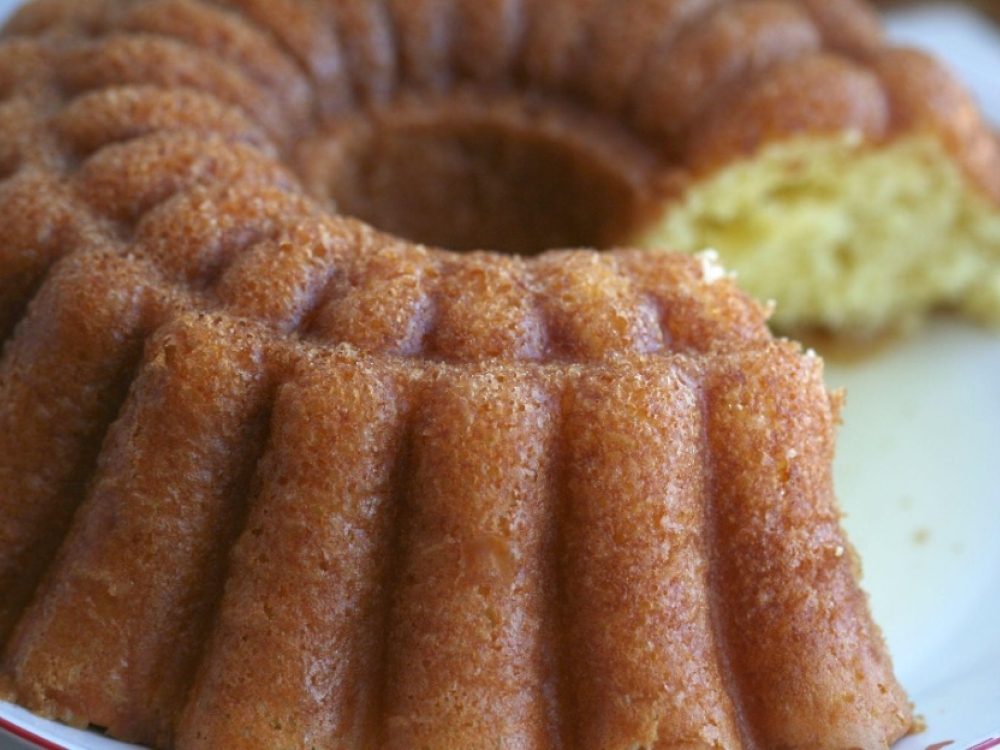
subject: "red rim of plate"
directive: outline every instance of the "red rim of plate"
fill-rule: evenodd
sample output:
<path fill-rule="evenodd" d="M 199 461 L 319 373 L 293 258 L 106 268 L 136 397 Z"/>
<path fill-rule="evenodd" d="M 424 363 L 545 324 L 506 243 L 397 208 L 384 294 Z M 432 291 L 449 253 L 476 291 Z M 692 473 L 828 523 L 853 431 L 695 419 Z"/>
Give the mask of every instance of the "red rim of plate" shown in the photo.
<path fill-rule="evenodd" d="M 64 746 L 44 738 L 17 724 L 0 717 L 0 730 L 7 732 L 7 733 L 25 741 L 34 744 L 44 750 L 67 750 Z"/>

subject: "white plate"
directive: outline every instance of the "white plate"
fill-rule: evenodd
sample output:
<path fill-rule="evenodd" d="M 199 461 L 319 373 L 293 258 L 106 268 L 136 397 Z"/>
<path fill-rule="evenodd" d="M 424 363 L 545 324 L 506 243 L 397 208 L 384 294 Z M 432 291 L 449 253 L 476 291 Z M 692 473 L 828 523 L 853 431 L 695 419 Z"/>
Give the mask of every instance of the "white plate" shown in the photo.
<path fill-rule="evenodd" d="M 919 337 L 855 365 L 828 365 L 829 383 L 848 387 L 848 402 L 840 435 L 836 477 L 847 529 L 864 560 L 865 578 L 875 615 L 885 631 L 900 677 L 929 727 L 923 734 L 901 740 L 895 750 L 918 750 L 950 740 L 954 749 L 1000 747 L 1000 470 L 1000 336 L 949 322 L 939 322 Z M 939 6 L 892 14 L 889 31 L 897 38 L 926 46 L 947 59 L 972 86 L 989 116 L 1000 124 L 1000 33 L 973 13 L 956 6 Z M 129 746 L 42 720 L 12 705 L 0 703 L 0 748 L 64 747 L 70 750 L 110 750 Z M 0 19 L 17 3 L 0 0 Z"/>

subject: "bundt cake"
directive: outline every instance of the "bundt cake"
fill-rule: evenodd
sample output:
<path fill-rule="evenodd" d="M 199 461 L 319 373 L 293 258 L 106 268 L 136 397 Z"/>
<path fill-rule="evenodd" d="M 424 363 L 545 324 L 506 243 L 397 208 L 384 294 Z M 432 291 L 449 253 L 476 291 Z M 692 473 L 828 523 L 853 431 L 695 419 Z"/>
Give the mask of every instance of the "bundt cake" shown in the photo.
<path fill-rule="evenodd" d="M 26 5 L 4 30 L 0 53 L 0 695 L 42 714 L 160 748 L 872 748 L 883 748 L 910 729 L 913 716 L 857 582 L 857 563 L 840 529 L 829 469 L 840 397 L 824 388 L 819 359 L 768 332 L 765 308 L 740 291 L 712 256 L 619 249 L 532 252 L 548 245 L 613 244 L 662 209 L 661 195 L 697 195 L 682 164 L 708 165 L 757 144 L 726 137 L 721 107 L 667 89 L 764 92 L 788 67 L 872 85 L 893 56 L 854 4 L 633 0 L 624 14 L 611 2 L 202 0 L 49 0 Z M 815 122 L 802 100 L 786 118 L 758 113 L 769 137 Z M 687 77 L 663 67 L 707 33 Z M 415 244 L 329 211 L 331 205 L 427 243 Z M 972 184 L 974 161 L 954 161 L 956 180 Z M 739 39 L 720 50 L 717 27 Z"/>

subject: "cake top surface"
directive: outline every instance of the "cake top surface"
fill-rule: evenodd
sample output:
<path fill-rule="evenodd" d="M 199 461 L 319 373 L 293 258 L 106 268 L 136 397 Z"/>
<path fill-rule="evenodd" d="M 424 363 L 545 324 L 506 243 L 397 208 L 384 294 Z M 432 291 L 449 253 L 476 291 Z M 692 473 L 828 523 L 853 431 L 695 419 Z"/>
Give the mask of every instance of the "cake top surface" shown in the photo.
<path fill-rule="evenodd" d="M 454 3 L 442 38 L 431 37 L 429 10 L 404 3 L 243 3 L 238 11 L 194 0 L 29 3 L 6 27 L 0 47 L 0 213 L 5 228 L 9 294 L 0 327 L 9 333 L 42 273 L 72 274 L 100 266 L 111 284 L 145 293 L 160 316 L 183 310 L 225 310 L 313 342 L 346 343 L 368 352 L 458 362 L 508 358 L 529 361 L 592 361 L 620 354 L 718 350 L 767 342 L 766 310 L 749 299 L 708 261 L 625 251 L 558 250 L 531 257 L 482 251 L 455 253 L 405 241 L 328 212 L 338 197 L 322 191 L 338 170 L 385 193 L 379 165 L 368 161 L 441 129 L 460 146 L 443 148 L 429 167 L 432 172 L 467 147 L 503 154 L 504 176 L 526 179 L 466 222 L 476 226 L 510 206 L 512 231 L 558 243 L 561 227 L 585 224 L 601 188 L 613 183 L 626 213 L 641 213 L 657 156 L 645 146 L 639 109 L 624 101 L 598 101 L 621 88 L 611 80 L 660 63 L 634 55 L 618 70 L 580 57 L 592 44 L 601 59 L 625 55 L 621 34 L 638 35 L 644 55 L 656 44 L 639 33 L 655 18 L 667 37 L 691 22 L 708 35 L 702 52 L 714 60 L 715 22 L 744 30 L 793 28 L 817 45 L 825 14 L 787 3 L 755 3 L 750 10 L 722 3 L 641 3 L 607 29 L 595 3 L 546 3 L 529 12 L 515 3 Z M 521 195 L 539 155 L 552 151 L 561 171 L 545 183 L 547 215 L 569 206 L 556 227 L 535 228 L 534 194 Z M 833 35 L 844 48 L 871 49 L 878 35 L 860 15 Z M 493 157 L 478 155 L 460 194 L 497 191 L 476 172 Z M 461 224 L 463 207 L 449 190 L 436 206 L 450 223 Z M 407 194 L 432 194 L 439 188 L 419 176 L 396 186 Z M 589 178 L 598 186 L 581 199 L 567 188 Z M 399 144 L 385 146 L 385 129 L 402 123 Z M 610 124 L 607 113 L 627 111 L 625 130 Z M 578 37 L 564 38 L 566 18 Z"/>

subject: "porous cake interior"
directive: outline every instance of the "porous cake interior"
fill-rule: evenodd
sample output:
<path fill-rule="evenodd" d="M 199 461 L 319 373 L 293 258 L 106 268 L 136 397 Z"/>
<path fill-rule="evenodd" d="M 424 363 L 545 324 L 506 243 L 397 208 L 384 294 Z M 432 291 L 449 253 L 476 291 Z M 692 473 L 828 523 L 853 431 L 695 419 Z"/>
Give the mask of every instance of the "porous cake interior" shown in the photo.
<path fill-rule="evenodd" d="M 696 252 L 712 247 L 757 300 L 778 302 L 771 324 L 783 332 L 839 331 L 858 341 L 908 329 L 930 309 L 956 310 L 983 323 L 1000 326 L 1000 214 L 935 134 L 918 134 L 875 145 L 854 132 L 795 138 L 764 146 L 751 158 L 735 160 L 694 181 L 681 167 L 665 168 L 619 133 L 611 134 L 566 108 L 541 108 L 522 101 L 505 106 L 479 101 L 464 107 L 451 102 L 426 109 L 390 107 L 380 115 L 312 138 L 299 148 L 299 169 L 312 193 L 326 198 L 334 207 L 408 239 L 454 249 L 490 248 L 529 256 L 552 247 L 609 247 L 623 245 Z M 665 169 L 666 179 L 653 177 L 656 168 Z M 674 180 L 687 188 L 675 193 Z"/>
<path fill-rule="evenodd" d="M 1000 324 L 1000 215 L 988 199 L 972 186 L 936 137 L 915 135 L 876 149 L 848 135 L 837 138 L 811 138 L 767 146 L 754 159 L 737 162 L 695 186 L 646 231 L 639 244 L 692 251 L 715 247 L 728 266 L 737 272 L 741 285 L 761 300 L 779 300 L 772 322 L 781 329 L 826 326 L 848 330 L 860 337 L 914 322 L 927 305 L 955 309 L 989 324 Z"/>

